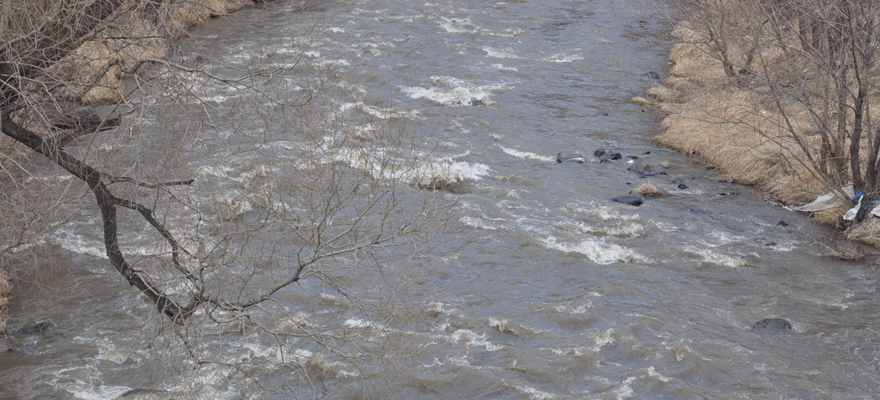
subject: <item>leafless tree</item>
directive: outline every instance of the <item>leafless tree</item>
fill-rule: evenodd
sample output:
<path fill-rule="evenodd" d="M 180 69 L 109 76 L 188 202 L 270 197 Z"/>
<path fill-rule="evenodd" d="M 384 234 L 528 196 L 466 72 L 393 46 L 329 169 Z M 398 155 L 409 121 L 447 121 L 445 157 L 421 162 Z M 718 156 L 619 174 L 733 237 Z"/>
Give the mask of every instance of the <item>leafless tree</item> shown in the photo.
<path fill-rule="evenodd" d="M 86 199 L 96 206 L 103 248 L 110 265 L 168 320 L 169 346 L 188 352 L 191 366 L 213 365 L 235 370 L 260 389 L 294 391 L 336 367 L 333 378 L 346 377 L 362 382 L 366 380 L 365 357 L 380 365 L 390 353 L 403 350 L 382 345 L 412 317 L 406 306 L 406 274 L 419 263 L 429 236 L 441 226 L 453 203 L 432 182 L 450 182 L 431 161 L 430 137 L 401 118 L 349 119 L 322 106 L 336 76 L 319 74 L 294 82 L 288 71 L 305 69 L 300 51 L 254 53 L 247 65 L 206 64 L 164 53 L 163 41 L 181 34 L 172 17 L 184 1 L 63 0 L 45 1 L 14 0 L 0 5 L 0 118 L 2 122 L 2 206 L 0 256 L 10 256 L 78 213 Z M 279 363 L 273 371 L 218 355 L 216 346 L 203 337 L 236 333 L 277 347 Z M 76 178 L 60 184 L 27 177 L 45 165 L 32 165 L 35 159 L 49 160 L 59 173 Z M 308 311 L 315 301 L 344 304 L 345 312 L 320 315 Z M 314 351 L 296 353 L 304 338 L 317 345 Z M 220 100 L 210 98 L 218 87 L 232 94 Z M 285 374 L 277 371 L 295 367 L 306 372 Z M 359 339 L 372 331 L 369 344 Z"/>
<path fill-rule="evenodd" d="M 876 52 L 880 23 L 880 5 L 870 2 L 843 0 L 809 0 L 805 1 L 765 0 L 756 2 L 686 1 L 671 0 L 667 2 L 700 33 L 696 36 L 715 44 L 707 49 L 722 61 L 727 75 L 737 66 L 747 67 L 748 77 L 738 77 L 735 83 L 749 85 L 757 100 L 740 106 L 753 111 L 747 118 L 730 122 L 748 126 L 791 152 L 791 159 L 800 163 L 831 191 L 851 183 L 857 192 L 864 190 L 876 197 L 880 188 L 880 158 L 880 129 L 873 121 L 872 104 L 877 102 L 877 79 Z M 719 40 L 719 38 L 748 37 L 746 41 Z M 749 12 L 740 12 L 747 2 Z M 741 26 L 749 26 L 748 32 L 742 31 Z M 739 58 L 725 56 L 739 53 Z"/>

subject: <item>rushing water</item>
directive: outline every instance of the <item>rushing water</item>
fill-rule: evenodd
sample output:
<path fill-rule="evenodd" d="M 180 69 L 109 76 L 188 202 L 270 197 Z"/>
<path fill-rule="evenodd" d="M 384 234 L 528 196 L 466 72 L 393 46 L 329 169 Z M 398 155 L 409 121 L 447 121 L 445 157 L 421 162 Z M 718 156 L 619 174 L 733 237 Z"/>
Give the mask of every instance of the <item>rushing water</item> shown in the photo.
<path fill-rule="evenodd" d="M 412 3 L 400 0 L 364 1 L 298 3 L 281 1 L 243 11 L 198 28 L 183 49 L 231 64 L 245 61 L 249 54 L 288 48 L 311 30 L 303 64 L 346 75 L 327 106 L 353 117 L 403 116 L 438 134 L 438 152 L 467 183 L 465 193 L 453 194 L 459 203 L 446 234 L 433 240 L 439 257 L 419 271 L 431 294 L 411 299 L 431 311 L 420 337 L 426 344 L 412 364 L 413 374 L 397 379 L 392 398 L 622 399 L 627 398 L 873 398 L 880 395 L 878 272 L 873 264 L 840 262 L 825 256 L 826 249 L 812 237 L 829 242 L 829 233 L 800 215 L 766 202 L 752 189 L 717 181 L 715 173 L 677 153 L 655 147 L 648 140 L 658 133 L 658 117 L 627 100 L 655 83 L 644 73 L 664 70 L 667 40 L 656 19 L 623 0 Z M 48 263 L 18 270 L 22 289 L 12 310 L 12 328 L 37 318 L 52 318 L 59 327 L 49 335 L 10 334 L 6 343 L 20 350 L 0 354 L 0 398 L 112 398 L 136 387 L 184 391 L 154 360 L 178 357 L 153 348 L 161 318 L 119 279 L 101 256 L 100 236 L 81 227 L 94 226 L 97 211 L 89 209 L 48 241 L 56 256 Z M 637 208 L 609 201 L 646 181 L 668 193 Z M 241 383 L 214 370 L 203 374 L 217 391 L 201 397 L 249 398 Z M 750 331 L 753 322 L 770 317 L 788 318 L 794 326 L 790 334 L 761 334 Z M 665 173 L 645 178 L 626 169 L 631 155 Z M 591 153 L 598 148 L 622 150 L 624 159 L 602 164 Z M 586 156 L 586 163 L 556 163 L 555 153 Z M 214 93 L 215 103 L 229 102 L 228 93 Z M 329 391 L 328 398 L 347 397 L 349 392 Z M 144 398 L 161 398 L 161 392 L 143 393 Z M 290 74 L 318 71 L 304 67 Z"/>

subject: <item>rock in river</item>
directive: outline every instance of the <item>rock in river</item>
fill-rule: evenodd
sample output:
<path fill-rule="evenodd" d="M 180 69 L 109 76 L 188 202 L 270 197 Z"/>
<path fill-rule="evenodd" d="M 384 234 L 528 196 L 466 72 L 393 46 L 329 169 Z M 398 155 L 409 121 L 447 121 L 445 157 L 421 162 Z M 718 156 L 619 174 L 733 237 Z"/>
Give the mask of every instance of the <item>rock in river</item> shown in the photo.
<path fill-rule="evenodd" d="M 640 197 L 623 195 L 625 196 L 618 196 L 611 198 L 612 201 L 620 203 L 637 207 L 643 204 L 644 200 Z"/>
<path fill-rule="evenodd" d="M 556 158 L 557 163 L 572 162 L 581 163 L 585 163 L 585 160 L 583 156 L 577 155 L 569 157 L 562 156 L 562 153 L 557 153 Z"/>
<path fill-rule="evenodd" d="M 772 318 L 768 319 L 764 319 L 759 321 L 754 324 L 751 330 L 758 333 L 786 333 L 790 332 L 792 328 L 791 324 L 787 320 L 778 318 Z"/>
<path fill-rule="evenodd" d="M 52 330 L 56 328 L 56 324 L 50 319 L 46 319 L 48 320 L 30 322 L 22 327 L 18 332 L 22 334 L 34 334 L 47 332 Z"/>

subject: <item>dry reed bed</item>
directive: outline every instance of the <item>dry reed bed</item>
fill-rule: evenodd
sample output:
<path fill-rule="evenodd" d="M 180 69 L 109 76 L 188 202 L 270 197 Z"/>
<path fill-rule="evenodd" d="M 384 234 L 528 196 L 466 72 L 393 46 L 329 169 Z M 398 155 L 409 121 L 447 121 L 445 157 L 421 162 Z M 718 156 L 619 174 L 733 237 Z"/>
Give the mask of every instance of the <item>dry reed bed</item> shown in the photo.
<path fill-rule="evenodd" d="M 697 157 L 719 169 L 723 179 L 754 186 L 770 194 L 776 200 L 787 205 L 798 206 L 812 201 L 819 195 L 827 192 L 826 186 L 819 180 L 794 140 L 782 134 L 774 134 L 784 122 L 780 114 L 775 113 L 765 87 L 736 81 L 751 79 L 748 75 L 732 78 L 725 75 L 721 62 L 693 45 L 695 32 L 680 24 L 671 34 L 680 41 L 670 51 L 670 65 L 664 85 L 652 87 L 647 92 L 655 101 L 652 105 L 664 114 L 661 125 L 662 133 L 653 139 L 656 143 Z M 843 232 L 847 238 L 876 246 L 880 244 L 880 219 L 870 219 Z M 845 228 L 841 216 L 849 207 L 842 206 L 814 213 L 813 218 L 819 222 Z M 795 113 L 793 123 L 800 127 L 808 127 L 810 122 L 805 113 Z M 766 60 L 773 55 L 765 55 Z"/>

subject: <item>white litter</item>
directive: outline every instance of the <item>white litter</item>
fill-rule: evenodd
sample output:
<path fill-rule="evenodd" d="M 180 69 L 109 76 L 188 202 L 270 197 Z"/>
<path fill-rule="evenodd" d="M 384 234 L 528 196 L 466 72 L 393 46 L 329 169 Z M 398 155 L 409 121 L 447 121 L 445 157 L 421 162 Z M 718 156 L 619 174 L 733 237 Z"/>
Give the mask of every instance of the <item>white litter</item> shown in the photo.
<path fill-rule="evenodd" d="M 858 202 L 855 207 L 852 208 L 847 211 L 842 218 L 847 221 L 851 221 L 855 219 L 861 206 L 862 201 L 865 196 L 863 195 L 858 197 L 859 198 Z"/>
<path fill-rule="evenodd" d="M 813 212 L 838 207 L 844 205 L 850 204 L 843 199 L 842 199 L 837 191 L 833 192 L 830 192 L 824 195 L 817 197 L 817 199 L 808 204 L 795 208 L 795 210 L 805 212 Z M 852 184 L 839 189 L 851 198 L 854 194 L 853 188 Z"/>

